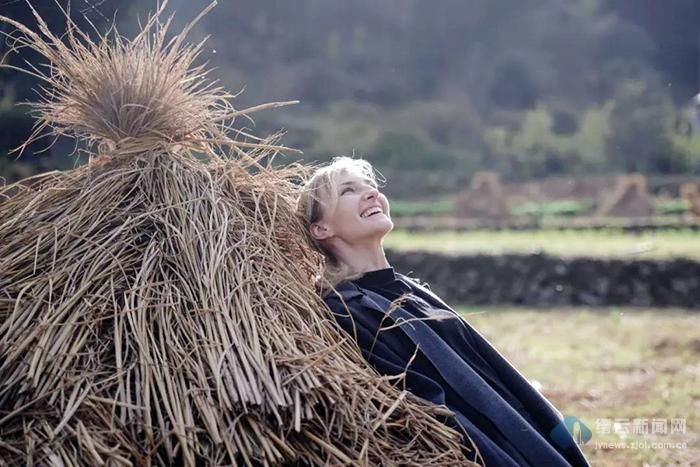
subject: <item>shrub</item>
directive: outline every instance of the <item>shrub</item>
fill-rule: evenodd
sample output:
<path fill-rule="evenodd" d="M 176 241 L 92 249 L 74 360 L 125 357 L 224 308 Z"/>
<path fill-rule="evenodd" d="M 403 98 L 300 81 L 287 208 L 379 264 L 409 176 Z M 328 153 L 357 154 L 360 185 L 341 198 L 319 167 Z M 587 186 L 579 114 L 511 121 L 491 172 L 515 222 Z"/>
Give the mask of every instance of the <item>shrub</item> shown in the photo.
<path fill-rule="evenodd" d="M 659 215 L 682 215 L 688 213 L 690 210 L 690 203 L 685 199 L 675 199 L 661 202 L 656 205 L 656 213 Z"/>
<path fill-rule="evenodd" d="M 510 209 L 513 216 L 545 217 L 570 217 L 587 215 L 592 213 L 595 207 L 595 202 L 592 200 L 562 200 L 542 203 L 534 202 L 529 202 L 514 206 Z"/>

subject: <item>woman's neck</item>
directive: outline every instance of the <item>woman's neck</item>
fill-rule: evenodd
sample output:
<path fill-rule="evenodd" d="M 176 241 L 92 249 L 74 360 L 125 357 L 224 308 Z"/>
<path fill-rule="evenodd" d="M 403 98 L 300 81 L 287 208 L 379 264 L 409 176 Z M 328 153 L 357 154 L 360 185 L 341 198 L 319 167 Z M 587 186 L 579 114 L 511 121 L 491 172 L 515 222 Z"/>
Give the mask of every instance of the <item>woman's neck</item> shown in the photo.
<path fill-rule="evenodd" d="M 341 244 L 335 245 L 334 252 L 337 258 L 342 262 L 348 265 L 352 271 L 362 273 L 387 268 L 391 266 L 387 261 L 383 247 L 381 243 L 361 247 L 345 244 Z"/>

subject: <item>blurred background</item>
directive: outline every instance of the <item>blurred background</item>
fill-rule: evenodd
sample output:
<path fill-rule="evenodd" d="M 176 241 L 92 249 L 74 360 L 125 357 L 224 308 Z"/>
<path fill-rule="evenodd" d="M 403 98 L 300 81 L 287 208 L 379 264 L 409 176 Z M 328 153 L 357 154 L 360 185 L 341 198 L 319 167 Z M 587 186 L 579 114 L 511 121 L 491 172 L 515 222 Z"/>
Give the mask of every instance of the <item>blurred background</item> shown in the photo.
<path fill-rule="evenodd" d="M 371 160 L 391 181 L 386 190 L 400 199 L 447 195 L 464 186 L 478 170 L 496 171 L 504 181 L 519 182 L 553 177 L 638 172 L 651 176 L 700 174 L 700 121 L 692 99 L 697 94 L 700 53 L 700 3 L 690 0 L 674 0 L 672 8 L 668 3 L 633 0 L 517 0 L 443 0 L 429 4 L 415 0 L 357 0 L 350 2 L 319 0 L 224 0 L 200 23 L 191 40 L 211 35 L 203 56 L 216 69 L 212 75 L 231 91 L 245 90 L 237 100 L 241 106 L 276 100 L 300 99 L 300 106 L 256 117 L 258 131 L 288 129 L 287 144 L 303 149 L 307 160 L 324 160 L 336 154 L 355 154 Z M 13 104 L 34 98 L 37 81 L 5 68 L 0 76 L 1 151 L 5 152 L 26 138 L 32 119 Z M 84 27 L 89 19 L 102 32 L 114 17 L 121 32 L 128 36 L 138 29 L 137 19 L 155 8 L 156 2 L 137 0 L 72 0 L 72 16 Z M 21 159 L 27 170 L 72 165 L 65 152 L 56 150 L 40 156 L 27 155 Z M 176 23 L 183 24 L 210 2 L 203 0 L 173 0 L 168 11 L 177 11 Z M 1 14 L 33 24 L 26 1 L 0 1 Z M 65 24 L 52 0 L 30 1 L 58 32 Z M 28 55 L 7 57 L 9 64 L 20 64 Z M 4 160 L 2 174 L 12 175 Z"/>
<path fill-rule="evenodd" d="M 201 58 L 214 68 L 210 76 L 232 92 L 244 91 L 235 99 L 239 108 L 271 101 L 301 100 L 300 105 L 261 113 L 249 124 L 258 135 L 285 129 L 284 144 L 303 150 L 302 162 L 323 162 L 335 155 L 354 155 L 371 161 L 384 175 L 397 229 L 386 240 L 391 263 L 400 271 L 413 273 L 454 305 L 552 399 L 563 413 L 580 417 L 595 433 L 584 449 L 596 465 L 700 464 L 700 341 L 697 311 L 700 307 L 700 99 L 700 3 L 696 0 L 434 0 L 223 0 L 192 32 L 192 42 L 210 36 Z M 23 102 L 37 99 L 40 82 L 5 67 L 0 70 L 0 176 L 10 183 L 42 171 L 67 169 L 84 162 L 72 141 L 40 141 L 31 145 L 19 159 L 10 152 L 30 135 L 34 121 Z M 140 0 L 72 0 L 70 14 L 82 28 L 103 32 L 115 21 L 122 35 L 130 36 L 139 30 L 139 22 L 157 3 Z M 175 13 L 176 30 L 200 12 L 209 1 L 173 0 L 166 11 Z M 35 22 L 25 0 L 0 0 L 0 13 L 34 27 Z M 65 30 L 65 21 L 54 1 L 30 1 L 57 34 Z M 6 66 L 40 65 L 40 59 L 28 51 L 7 56 L 8 40 L 0 48 Z M 630 441 L 654 442 L 656 447 L 630 448 Z M 282 162 L 300 160 L 289 155 Z"/>

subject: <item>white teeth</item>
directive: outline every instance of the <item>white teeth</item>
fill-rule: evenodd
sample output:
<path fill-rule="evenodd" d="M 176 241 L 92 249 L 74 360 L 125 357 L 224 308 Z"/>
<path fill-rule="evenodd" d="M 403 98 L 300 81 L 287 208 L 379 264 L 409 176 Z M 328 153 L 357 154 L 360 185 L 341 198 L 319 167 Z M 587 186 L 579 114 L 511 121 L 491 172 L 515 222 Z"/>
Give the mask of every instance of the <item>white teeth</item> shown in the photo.
<path fill-rule="evenodd" d="M 370 208 L 362 213 L 361 217 L 365 218 L 368 217 L 373 214 L 382 212 L 383 211 L 379 208 L 375 207 L 374 208 Z"/>

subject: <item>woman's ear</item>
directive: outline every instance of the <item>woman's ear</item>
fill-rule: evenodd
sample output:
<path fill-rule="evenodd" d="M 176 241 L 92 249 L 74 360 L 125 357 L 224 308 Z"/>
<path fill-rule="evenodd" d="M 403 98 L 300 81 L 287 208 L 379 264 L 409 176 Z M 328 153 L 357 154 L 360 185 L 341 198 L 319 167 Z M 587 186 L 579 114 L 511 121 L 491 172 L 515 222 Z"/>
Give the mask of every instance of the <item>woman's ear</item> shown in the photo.
<path fill-rule="evenodd" d="M 332 232 L 330 228 L 324 224 L 320 222 L 315 222 L 310 225 L 310 232 L 312 237 L 316 240 L 324 240 L 332 236 Z"/>

